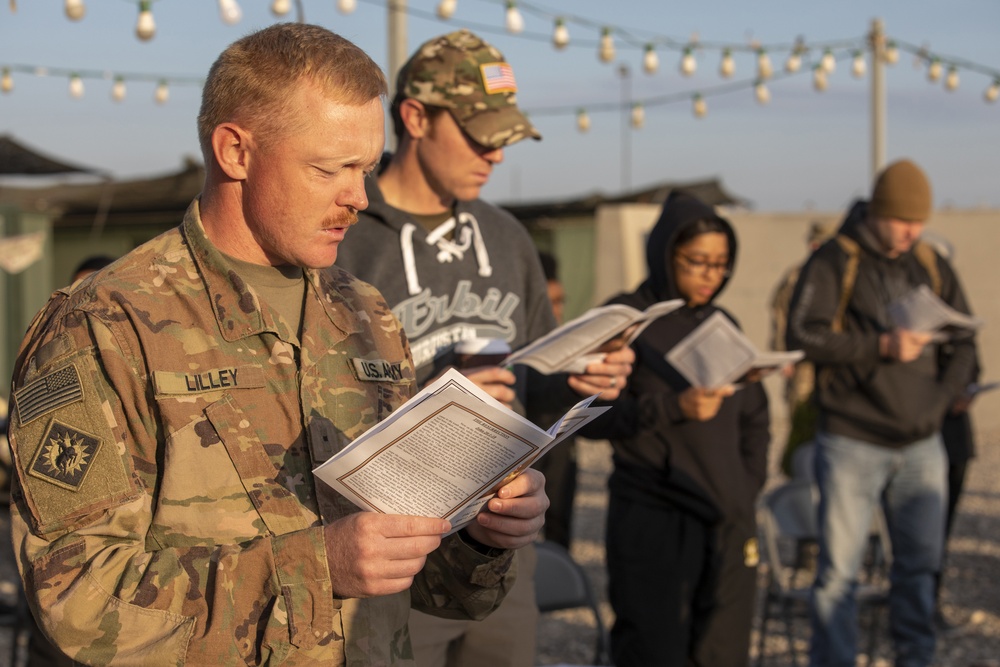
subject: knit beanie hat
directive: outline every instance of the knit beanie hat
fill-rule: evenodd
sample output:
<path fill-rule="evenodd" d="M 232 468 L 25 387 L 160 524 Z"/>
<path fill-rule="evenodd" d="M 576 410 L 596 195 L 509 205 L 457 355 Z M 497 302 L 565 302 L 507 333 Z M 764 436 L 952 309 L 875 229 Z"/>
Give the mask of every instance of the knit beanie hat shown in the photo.
<path fill-rule="evenodd" d="M 930 217 L 932 206 L 931 186 L 924 172 L 912 161 L 904 159 L 893 163 L 883 170 L 876 180 L 872 193 L 869 209 L 870 214 L 875 217 L 894 218 L 907 221 L 924 222 Z"/>

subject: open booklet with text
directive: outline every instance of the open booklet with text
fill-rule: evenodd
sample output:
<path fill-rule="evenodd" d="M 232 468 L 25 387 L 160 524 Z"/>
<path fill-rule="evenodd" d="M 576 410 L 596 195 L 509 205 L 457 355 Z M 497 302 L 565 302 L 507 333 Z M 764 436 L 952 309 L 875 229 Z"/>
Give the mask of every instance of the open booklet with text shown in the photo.
<path fill-rule="evenodd" d="M 543 374 L 550 374 L 559 372 L 584 373 L 589 364 L 603 360 L 605 354 L 630 344 L 653 321 L 681 307 L 684 300 L 677 299 L 655 303 L 642 311 L 623 304 L 611 304 L 593 308 L 505 358 L 504 364 L 522 364 L 530 366 Z"/>
<path fill-rule="evenodd" d="M 957 330 L 976 330 L 983 324 L 982 320 L 974 316 L 955 310 L 934 293 L 932 289 L 926 285 L 920 285 L 889 305 L 888 313 L 894 325 L 902 329 L 935 334 L 935 340 L 946 340 Z"/>
<path fill-rule="evenodd" d="M 363 510 L 393 514 L 438 517 L 451 521 L 453 533 L 471 521 L 500 488 L 581 427 L 610 408 L 591 406 L 597 395 L 581 400 L 545 431 L 495 400 L 456 370 L 450 369 L 383 420 L 313 471 L 316 476 Z"/>
<path fill-rule="evenodd" d="M 695 387 L 713 389 L 738 382 L 751 371 L 756 371 L 759 378 L 784 366 L 801 360 L 805 354 L 801 351 L 775 352 L 760 352 L 743 333 L 721 312 L 717 311 L 672 348 L 665 356 L 666 360 Z"/>

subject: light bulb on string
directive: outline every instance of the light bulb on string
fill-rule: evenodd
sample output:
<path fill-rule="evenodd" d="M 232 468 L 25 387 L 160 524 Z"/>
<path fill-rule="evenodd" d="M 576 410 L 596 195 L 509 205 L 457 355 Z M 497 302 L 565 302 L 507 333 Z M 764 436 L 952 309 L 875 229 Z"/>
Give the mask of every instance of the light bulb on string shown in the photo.
<path fill-rule="evenodd" d="M 69 86 L 69 92 L 72 97 L 78 99 L 83 97 L 84 93 L 84 85 L 81 77 L 76 73 L 72 73 L 70 77 Z"/>
<path fill-rule="evenodd" d="M 555 48 L 560 50 L 565 48 L 569 44 L 570 38 L 569 32 L 564 19 L 561 17 L 556 17 L 555 22 L 552 39 L 553 44 Z"/>
<path fill-rule="evenodd" d="M 957 89 L 959 85 L 959 75 L 957 67 L 952 64 L 948 69 L 948 71 L 945 80 L 945 89 L 950 92 L 951 92 Z"/>
<path fill-rule="evenodd" d="M 577 111 L 577 116 L 576 120 L 577 128 L 580 133 L 584 133 L 588 132 L 591 126 L 591 121 L 589 116 L 585 109 L 582 108 Z"/>
<path fill-rule="evenodd" d="M 143 41 L 149 41 L 155 36 L 156 28 L 150 0 L 141 0 L 139 4 L 139 13 L 135 30 L 136 36 Z"/>
<path fill-rule="evenodd" d="M 859 79 L 864 77 L 866 73 L 866 63 L 862 51 L 856 50 L 853 55 L 852 66 L 851 68 L 852 76 Z"/>
<path fill-rule="evenodd" d="M 826 48 L 820 62 L 821 65 L 827 74 L 833 74 L 836 68 L 836 59 L 830 48 Z"/>
<path fill-rule="evenodd" d="M 802 63 L 801 55 L 798 51 L 793 49 L 789 54 L 785 62 L 784 68 L 787 73 L 795 73 L 799 71 Z"/>
<path fill-rule="evenodd" d="M 276 16 L 285 16 L 291 11 L 291 0 L 273 0 L 270 8 L 272 13 Z"/>
<path fill-rule="evenodd" d="M 603 27 L 601 36 L 598 55 L 601 62 L 609 63 L 613 61 L 615 57 L 615 50 L 614 41 L 610 27 Z"/>
<path fill-rule="evenodd" d="M 337 8 L 340 13 L 344 15 L 348 15 L 352 13 L 356 10 L 357 6 L 357 0 L 338 0 L 337 4 Z"/>
<path fill-rule="evenodd" d="M 524 31 L 524 20 L 518 8 L 515 0 L 507 0 L 505 18 L 506 30 L 512 34 L 518 34 Z"/>
<path fill-rule="evenodd" d="M 644 48 L 643 65 L 643 70 L 648 74 L 653 74 L 659 69 L 659 58 L 652 43 L 647 43 Z"/>
<path fill-rule="evenodd" d="M 984 100 L 991 103 L 996 101 L 1000 96 L 1000 78 L 994 79 L 990 86 L 983 92 Z"/>
<path fill-rule="evenodd" d="M 12 92 L 14 85 L 12 74 L 10 68 L 4 67 L 0 73 L 0 90 L 4 93 Z"/>
<path fill-rule="evenodd" d="M 759 104 L 764 105 L 768 104 L 770 102 L 771 96 L 769 91 L 764 81 L 760 79 L 758 79 L 754 86 L 754 91 L 755 99 Z"/>
<path fill-rule="evenodd" d="M 731 78 L 735 72 L 735 61 L 733 57 L 731 49 L 725 48 L 722 53 L 719 69 L 719 73 L 722 78 Z"/>
<path fill-rule="evenodd" d="M 436 11 L 438 18 L 445 20 L 450 19 L 455 13 L 457 4 L 457 0 L 441 0 L 437 6 Z"/>
<path fill-rule="evenodd" d="M 645 113 L 644 108 L 641 102 L 634 102 L 631 107 L 630 122 L 632 129 L 640 129 L 644 126 L 645 118 Z"/>
<path fill-rule="evenodd" d="M 941 78 L 942 74 L 943 66 L 940 60 L 935 56 L 928 67 L 927 74 L 928 80 L 931 82 L 936 82 Z"/>
<path fill-rule="evenodd" d="M 692 109 L 693 113 L 696 118 L 704 118 L 707 113 L 707 104 L 704 98 L 700 93 L 696 93 L 693 97 L 692 104 Z"/>
<path fill-rule="evenodd" d="M 883 55 L 884 61 L 888 64 L 893 65 L 897 63 L 899 59 L 899 50 L 897 45 L 894 40 L 889 40 L 886 44 Z"/>
<path fill-rule="evenodd" d="M 828 86 L 827 72 L 822 66 L 822 64 L 817 64 L 813 69 L 813 84 L 815 91 L 822 92 L 826 90 Z"/>
<path fill-rule="evenodd" d="M 771 77 L 773 73 L 773 70 L 770 59 L 766 51 L 762 46 L 757 51 L 757 60 L 758 78 L 761 80 L 765 80 Z"/>
<path fill-rule="evenodd" d="M 83 0 L 65 0 L 64 7 L 64 12 L 67 18 L 74 21 L 79 21 L 84 17 L 86 10 Z"/>
<path fill-rule="evenodd" d="M 165 104 L 169 98 L 169 88 L 167 80 L 160 79 L 154 93 L 154 101 L 158 104 Z"/>
<path fill-rule="evenodd" d="M 686 47 L 683 52 L 679 67 L 680 73 L 684 76 L 690 76 L 694 74 L 697 68 L 697 63 L 692 50 L 690 47 Z"/>
<path fill-rule="evenodd" d="M 242 18 L 243 13 L 241 8 L 236 0 L 219 0 L 219 10 L 222 21 L 228 25 L 233 25 L 238 23 Z"/>
<path fill-rule="evenodd" d="M 112 100 L 116 102 L 122 102 L 126 96 L 126 85 L 123 77 L 119 75 L 115 77 L 114 84 L 113 82 L 111 93 Z"/>

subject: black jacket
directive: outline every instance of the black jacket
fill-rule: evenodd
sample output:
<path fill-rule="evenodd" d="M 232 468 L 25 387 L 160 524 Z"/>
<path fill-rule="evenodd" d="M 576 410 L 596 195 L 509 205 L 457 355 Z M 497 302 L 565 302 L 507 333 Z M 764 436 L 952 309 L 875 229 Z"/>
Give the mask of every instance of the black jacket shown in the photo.
<path fill-rule="evenodd" d="M 669 350 L 719 308 L 711 304 L 695 308 L 683 307 L 651 323 L 633 344 L 637 359 L 627 390 L 613 405 L 613 409 L 587 429 L 584 435 L 611 439 L 616 467 L 610 482 L 612 491 L 644 503 L 672 506 L 691 513 L 708 522 L 727 520 L 752 525 L 755 498 L 766 477 L 767 450 L 770 438 L 767 398 L 759 383 L 750 384 L 724 400 L 718 414 L 709 421 L 688 421 L 681 413 L 678 396 L 691 385 L 664 359 Z M 724 224 L 729 238 L 730 269 L 735 261 L 737 245 L 731 226 L 701 202 L 687 196 L 674 195 L 668 201 L 647 242 L 648 279 L 633 293 L 616 296 L 609 303 L 623 303 L 641 310 L 658 301 L 679 298 L 671 266 L 678 231 L 702 218 L 718 219 Z M 724 281 L 713 299 L 726 286 Z"/>
<path fill-rule="evenodd" d="M 929 436 L 939 429 L 947 409 L 968 383 L 975 361 L 974 337 L 961 333 L 950 340 L 951 354 L 939 355 L 936 345 L 928 345 L 919 359 L 906 363 L 881 358 L 878 349 L 879 335 L 893 328 L 886 310 L 891 302 L 921 284 L 931 285 L 931 276 L 912 251 L 891 259 L 885 256 L 867 222 L 867 203 L 856 202 L 839 230 L 861 246 L 856 280 L 845 313 L 842 333 L 834 333 L 832 325 L 841 296 L 844 270 L 849 256 L 836 241 L 829 241 L 815 252 L 804 267 L 791 301 L 786 338 L 788 349 L 802 349 L 817 368 L 816 398 L 822 430 L 883 446 L 900 447 Z M 958 279 L 948 262 L 937 255 L 937 270 L 941 280 L 941 298 L 957 311 L 970 312 Z"/>

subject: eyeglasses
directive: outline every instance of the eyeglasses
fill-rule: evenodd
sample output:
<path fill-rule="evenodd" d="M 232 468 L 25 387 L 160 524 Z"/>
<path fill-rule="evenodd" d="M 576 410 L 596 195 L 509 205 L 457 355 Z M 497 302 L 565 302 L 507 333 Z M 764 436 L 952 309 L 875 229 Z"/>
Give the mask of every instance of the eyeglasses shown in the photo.
<path fill-rule="evenodd" d="M 689 273 L 695 274 L 699 273 L 705 275 L 714 272 L 719 274 L 723 277 L 728 277 L 731 273 L 728 260 L 720 263 L 713 263 L 700 259 L 695 259 L 679 253 L 675 256 L 681 260 L 683 268 Z"/>

